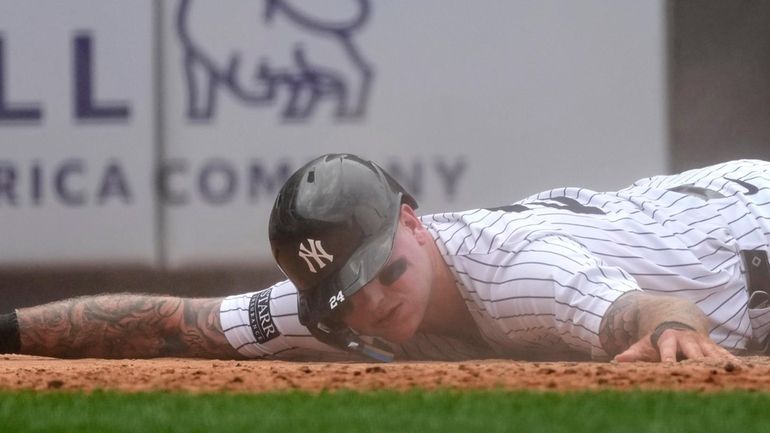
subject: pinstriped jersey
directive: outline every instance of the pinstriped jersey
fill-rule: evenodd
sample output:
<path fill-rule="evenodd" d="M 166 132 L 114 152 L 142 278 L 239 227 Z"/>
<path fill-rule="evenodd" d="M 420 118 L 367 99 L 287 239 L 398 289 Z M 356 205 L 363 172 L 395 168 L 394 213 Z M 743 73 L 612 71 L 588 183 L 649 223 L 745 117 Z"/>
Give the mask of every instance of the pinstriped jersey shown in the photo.
<path fill-rule="evenodd" d="M 763 340 L 770 330 L 770 307 L 749 308 L 741 249 L 768 250 L 770 207 L 770 163 L 743 159 L 669 176 L 657 176 L 639 180 L 629 187 L 615 192 L 597 192 L 581 188 L 563 188 L 542 192 L 510 205 L 424 216 L 421 221 L 431 233 L 487 345 L 499 357 L 562 359 L 584 356 L 596 359 L 607 358 L 598 338 L 599 324 L 610 305 L 622 294 L 634 290 L 685 297 L 693 302 L 709 317 L 711 338 L 723 347 L 737 351 L 746 348 L 750 340 Z M 245 356 L 281 355 L 283 349 L 316 359 L 326 357 L 321 352 L 334 350 L 314 340 L 299 324 L 296 314 L 296 291 L 290 283 L 282 283 L 272 289 L 270 309 L 278 334 L 265 341 L 264 332 L 254 328 L 254 316 L 236 309 L 237 297 L 230 297 L 222 303 L 221 321 L 230 342 Z M 477 356 L 482 352 L 462 348 L 458 351 L 448 350 L 444 357 Z M 443 348 L 441 340 L 418 341 L 418 350 L 429 345 Z M 413 357 L 432 357 L 427 353 L 412 352 Z M 254 299 L 254 293 L 242 299 Z"/>

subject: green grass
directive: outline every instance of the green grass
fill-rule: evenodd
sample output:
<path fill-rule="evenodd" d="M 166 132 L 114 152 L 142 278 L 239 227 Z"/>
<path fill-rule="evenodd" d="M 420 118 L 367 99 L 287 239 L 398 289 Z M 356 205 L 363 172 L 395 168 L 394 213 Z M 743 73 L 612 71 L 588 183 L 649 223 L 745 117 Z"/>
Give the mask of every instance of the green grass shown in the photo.
<path fill-rule="evenodd" d="M 404 394 L 390 392 L 364 393 L 349 392 L 314 395 L 299 393 L 283 393 L 240 395 L 217 394 L 197 395 L 166 393 L 126 394 L 100 392 L 89 394 L 10 392 L 0 392 L 0 432 L 78 432 L 135 432 L 139 433 L 166 432 L 269 432 L 292 431 L 307 433 L 378 432 L 398 433 L 409 432 L 573 432 L 749 432 L 770 431 L 770 393 L 739 393 L 699 394 L 664 392 L 539 393 L 517 392 L 427 392 L 415 391 Z"/>

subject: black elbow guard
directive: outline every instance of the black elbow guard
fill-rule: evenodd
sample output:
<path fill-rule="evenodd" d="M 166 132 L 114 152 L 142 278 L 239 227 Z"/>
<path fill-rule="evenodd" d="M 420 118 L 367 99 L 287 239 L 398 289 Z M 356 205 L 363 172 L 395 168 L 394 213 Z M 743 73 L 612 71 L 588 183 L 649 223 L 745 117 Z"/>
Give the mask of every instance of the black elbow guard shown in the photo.
<path fill-rule="evenodd" d="M 21 345 L 17 316 L 16 312 L 4 314 L 0 314 L 0 353 L 18 353 Z"/>

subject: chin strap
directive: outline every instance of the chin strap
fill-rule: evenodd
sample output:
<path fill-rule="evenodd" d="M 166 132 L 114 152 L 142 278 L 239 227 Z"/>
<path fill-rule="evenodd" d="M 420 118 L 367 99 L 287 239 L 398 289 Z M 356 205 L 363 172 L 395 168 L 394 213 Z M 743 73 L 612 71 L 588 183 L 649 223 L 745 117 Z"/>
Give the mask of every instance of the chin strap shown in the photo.
<path fill-rule="evenodd" d="M 393 360 L 394 356 L 390 348 L 382 340 L 374 338 L 373 344 L 364 343 L 361 341 L 350 341 L 348 344 L 348 350 L 357 353 L 359 353 L 365 356 L 380 362 L 390 362 Z"/>
<path fill-rule="evenodd" d="M 373 338 L 371 343 L 366 342 L 348 327 L 342 327 L 336 330 L 332 329 L 319 321 L 314 328 L 313 326 L 307 327 L 316 338 L 325 343 L 344 350 L 361 355 L 379 362 L 391 362 L 394 357 L 391 347 L 381 339 Z"/>

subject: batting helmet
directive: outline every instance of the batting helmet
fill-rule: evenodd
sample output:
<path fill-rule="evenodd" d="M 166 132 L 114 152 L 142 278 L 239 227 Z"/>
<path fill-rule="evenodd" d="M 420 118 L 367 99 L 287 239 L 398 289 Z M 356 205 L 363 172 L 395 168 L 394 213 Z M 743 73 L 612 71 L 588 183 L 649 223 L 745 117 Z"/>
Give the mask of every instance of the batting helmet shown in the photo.
<path fill-rule="evenodd" d="M 413 197 L 377 164 L 351 154 L 327 154 L 311 161 L 292 175 L 279 192 L 270 216 L 269 237 L 273 254 L 280 268 L 297 288 L 299 319 L 319 340 L 331 345 L 363 354 L 379 360 L 388 360 L 392 357 L 378 341 L 374 346 L 363 342 L 342 320 L 342 313 L 349 308 L 348 298 L 374 278 L 389 258 L 399 218 L 401 202 L 416 208 L 417 204 Z"/>

